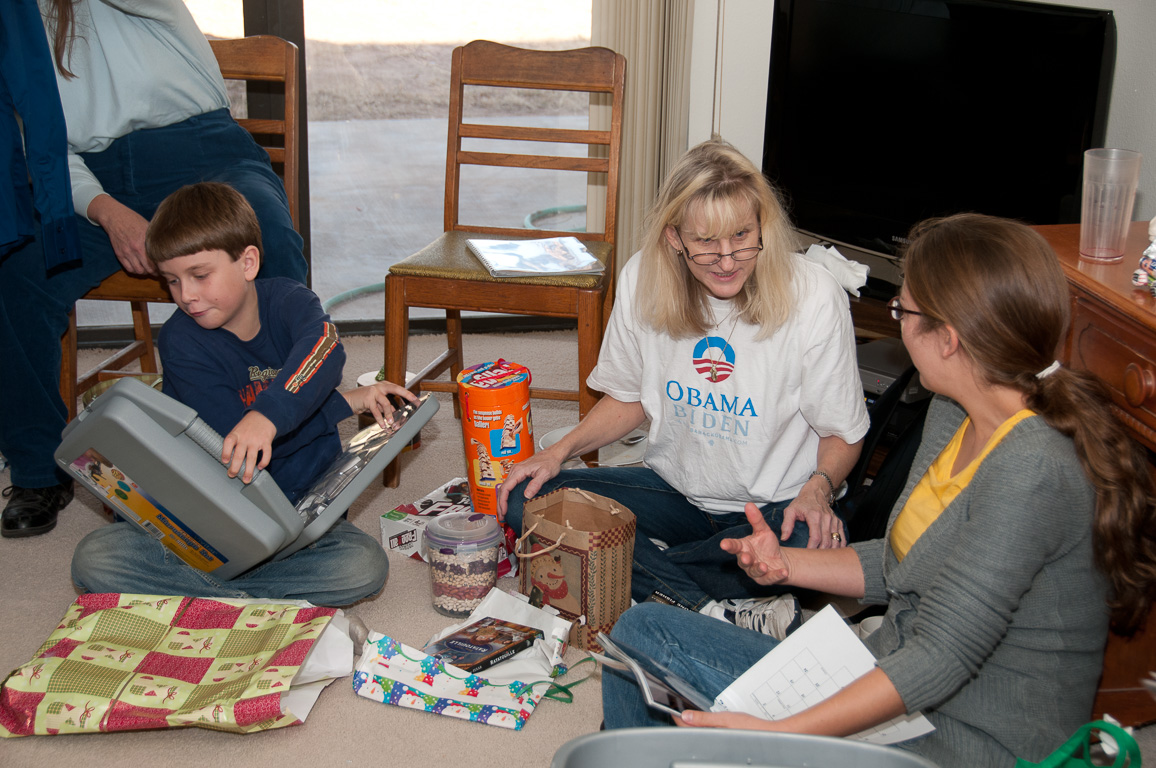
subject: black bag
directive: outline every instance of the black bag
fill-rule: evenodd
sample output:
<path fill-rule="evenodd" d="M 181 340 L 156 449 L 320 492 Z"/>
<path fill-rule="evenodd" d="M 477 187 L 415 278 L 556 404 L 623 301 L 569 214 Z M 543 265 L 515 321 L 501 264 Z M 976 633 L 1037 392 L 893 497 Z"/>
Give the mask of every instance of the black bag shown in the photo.
<path fill-rule="evenodd" d="M 877 399 L 870 409 L 871 423 L 859 458 L 847 479 L 848 491 L 837 503 L 837 512 L 844 521 L 851 542 L 872 540 L 883 536 L 892 509 L 903 489 L 921 439 L 924 420 L 931 400 L 930 396 L 912 404 L 902 403 L 901 398 L 916 371 L 915 366 L 909 366 Z M 873 477 L 867 477 L 871 458 L 882 442 L 893 419 L 899 414 L 902 408 L 905 422 L 888 446 L 884 459 Z"/>

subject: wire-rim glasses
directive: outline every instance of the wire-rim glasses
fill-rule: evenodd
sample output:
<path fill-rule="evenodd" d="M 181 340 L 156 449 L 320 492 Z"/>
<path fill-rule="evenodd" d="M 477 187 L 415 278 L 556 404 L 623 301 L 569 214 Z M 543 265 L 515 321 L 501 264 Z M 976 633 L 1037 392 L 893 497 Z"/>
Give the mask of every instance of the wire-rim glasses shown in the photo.
<path fill-rule="evenodd" d="M 750 260 L 756 257 L 763 248 L 763 242 L 760 234 L 758 245 L 734 250 L 730 253 L 709 252 L 696 254 L 692 254 L 682 239 L 680 232 L 676 229 L 676 234 L 683 249 L 683 254 L 697 265 L 704 266 L 712 266 L 718 263 L 724 258 L 728 257 L 737 262 Z"/>
<path fill-rule="evenodd" d="M 904 315 L 919 316 L 923 316 L 924 313 L 914 310 L 903 308 L 900 302 L 900 298 L 896 296 L 887 304 L 891 317 L 897 321 L 901 321 Z"/>

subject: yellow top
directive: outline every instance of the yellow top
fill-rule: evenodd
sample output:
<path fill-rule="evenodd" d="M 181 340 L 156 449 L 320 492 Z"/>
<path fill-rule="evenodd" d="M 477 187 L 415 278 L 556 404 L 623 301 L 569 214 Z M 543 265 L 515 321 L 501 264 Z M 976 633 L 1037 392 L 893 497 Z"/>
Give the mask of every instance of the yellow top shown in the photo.
<path fill-rule="evenodd" d="M 917 484 L 896 519 L 890 532 L 890 544 L 898 560 L 902 561 L 915 542 L 965 487 L 969 484 L 980 464 L 1011 429 L 1022 420 L 1036 414 L 1028 408 L 1017 412 L 998 427 L 977 457 L 956 475 L 952 476 L 951 471 L 959 453 L 964 433 L 970 423 L 970 418 L 965 418 L 950 442 L 943 450 Z"/>

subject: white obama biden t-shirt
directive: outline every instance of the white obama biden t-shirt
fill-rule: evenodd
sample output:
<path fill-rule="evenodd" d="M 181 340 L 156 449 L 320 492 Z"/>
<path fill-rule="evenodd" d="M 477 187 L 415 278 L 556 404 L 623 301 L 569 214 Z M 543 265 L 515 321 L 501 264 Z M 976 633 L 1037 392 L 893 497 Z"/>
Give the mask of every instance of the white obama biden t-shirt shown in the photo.
<path fill-rule="evenodd" d="M 739 321 L 729 301 L 709 298 L 717 327 L 702 337 L 678 339 L 656 332 L 636 315 L 640 259 L 632 257 L 620 274 L 614 306 L 597 365 L 588 378 L 588 386 L 624 402 L 640 402 L 650 422 L 645 464 L 702 510 L 713 513 L 741 512 L 746 501 L 762 504 L 794 498 L 816 466 L 819 437 L 836 436 L 851 444 L 865 436 L 869 423 L 858 368 L 849 303 L 844 290 L 826 269 L 795 255 L 794 259 L 796 302 L 794 313 L 770 338 L 756 341 L 758 327 Z"/>

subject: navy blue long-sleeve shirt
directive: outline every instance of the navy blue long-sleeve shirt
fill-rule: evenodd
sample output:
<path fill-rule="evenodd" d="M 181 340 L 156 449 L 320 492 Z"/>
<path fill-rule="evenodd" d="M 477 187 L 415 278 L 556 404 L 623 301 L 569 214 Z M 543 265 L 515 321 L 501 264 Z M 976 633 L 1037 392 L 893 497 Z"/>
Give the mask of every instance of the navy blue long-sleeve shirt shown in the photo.
<path fill-rule="evenodd" d="M 261 328 L 251 341 L 242 341 L 230 331 L 202 329 L 184 312 L 176 312 L 163 326 L 158 343 L 163 369 L 163 392 L 191 407 L 216 431 L 224 437 L 250 409 L 268 417 L 278 429 L 268 470 L 289 499 L 295 503 L 341 450 L 336 424 L 353 413 L 338 389 L 346 357 L 333 324 L 313 291 L 287 278 L 255 280 Z"/>

